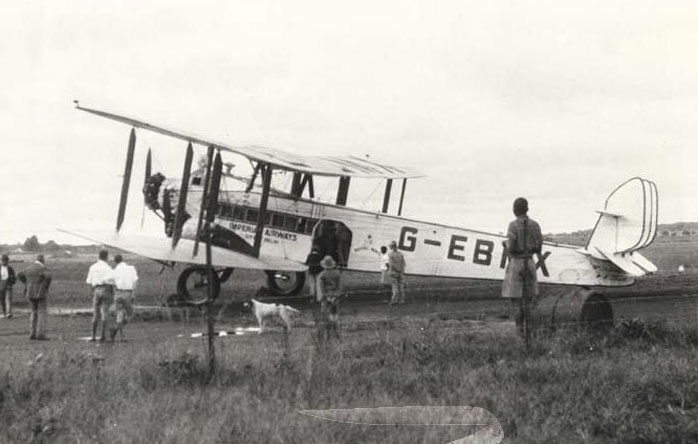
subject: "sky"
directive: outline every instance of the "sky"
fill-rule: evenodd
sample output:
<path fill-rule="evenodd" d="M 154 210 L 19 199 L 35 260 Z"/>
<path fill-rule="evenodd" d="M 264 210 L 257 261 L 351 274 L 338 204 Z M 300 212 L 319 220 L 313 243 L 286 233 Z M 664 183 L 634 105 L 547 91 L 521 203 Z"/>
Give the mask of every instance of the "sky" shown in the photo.
<path fill-rule="evenodd" d="M 689 1 L 382 1 L 292 1 L 108 2 L 56 0 L 2 3 L 0 94 L 0 129 L 3 136 L 0 178 L 0 242 L 18 242 L 35 233 L 41 241 L 76 242 L 55 228 L 113 229 L 129 128 L 73 109 L 74 98 L 82 105 L 122 113 L 238 145 L 257 144 L 302 154 L 355 155 L 420 169 L 427 177 L 408 182 L 405 216 L 492 232 L 502 232 L 511 218 L 511 202 L 520 195 L 529 198 L 531 215 L 547 233 L 591 228 L 608 193 L 628 178 L 639 175 L 656 182 L 659 192 L 659 222 L 698 221 L 697 189 L 698 95 L 698 5 Z M 127 224 L 141 226 L 142 200 L 139 194 L 146 148 L 152 147 L 157 165 L 169 177 L 180 176 L 185 144 L 140 131 Z M 360 186 L 349 198 L 374 210 L 358 195 Z M 146 216 L 146 227 L 156 221 Z"/>

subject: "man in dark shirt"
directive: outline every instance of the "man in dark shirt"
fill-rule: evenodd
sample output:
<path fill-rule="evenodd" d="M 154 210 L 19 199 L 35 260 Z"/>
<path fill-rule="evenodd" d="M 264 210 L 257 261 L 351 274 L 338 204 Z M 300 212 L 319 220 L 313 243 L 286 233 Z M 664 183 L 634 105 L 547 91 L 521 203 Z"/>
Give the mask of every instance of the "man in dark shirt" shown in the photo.
<path fill-rule="evenodd" d="M 513 208 L 516 219 L 510 223 L 507 232 L 506 246 L 508 255 L 508 261 L 502 289 L 502 296 L 506 298 L 512 298 L 512 302 L 518 309 L 516 324 L 521 327 L 525 308 L 534 296 L 538 296 L 538 286 L 535 261 L 532 256 L 540 255 L 542 246 L 542 234 L 539 224 L 528 217 L 528 201 L 524 198 L 518 198 L 514 201 Z M 522 303 L 524 298 L 527 304 Z"/>

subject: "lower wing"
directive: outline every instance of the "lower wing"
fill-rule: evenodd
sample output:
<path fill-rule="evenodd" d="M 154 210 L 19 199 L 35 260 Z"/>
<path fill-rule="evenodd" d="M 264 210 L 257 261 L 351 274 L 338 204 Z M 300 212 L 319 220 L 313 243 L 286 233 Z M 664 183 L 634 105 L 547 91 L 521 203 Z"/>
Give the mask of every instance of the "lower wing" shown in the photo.
<path fill-rule="evenodd" d="M 158 236 L 120 232 L 102 233 L 80 233 L 73 231 L 59 229 L 59 231 L 87 240 L 132 253 L 155 260 L 169 262 L 178 262 L 202 265 L 206 265 L 205 248 L 200 248 L 197 255 L 193 255 L 195 241 L 182 238 L 174 249 L 171 245 L 171 239 L 163 236 Z M 257 258 L 242 253 L 215 246 L 212 249 L 212 264 L 216 267 L 225 267 L 267 270 L 294 271 L 303 272 L 308 267 L 296 261 L 278 257 L 261 256 Z"/>

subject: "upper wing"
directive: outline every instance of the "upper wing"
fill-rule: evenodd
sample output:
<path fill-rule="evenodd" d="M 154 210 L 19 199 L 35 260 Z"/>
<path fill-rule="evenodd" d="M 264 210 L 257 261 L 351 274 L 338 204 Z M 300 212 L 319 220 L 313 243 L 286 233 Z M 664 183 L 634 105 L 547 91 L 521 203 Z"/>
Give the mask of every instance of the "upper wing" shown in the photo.
<path fill-rule="evenodd" d="M 193 134 L 174 130 L 161 126 L 152 124 L 136 119 L 77 105 L 77 109 L 138 128 L 146 129 L 161 134 L 186 141 L 216 148 L 245 156 L 253 160 L 269 163 L 286 170 L 329 176 L 345 176 L 365 178 L 378 178 L 395 179 L 420 177 L 424 175 L 415 169 L 387 165 L 351 156 L 302 156 L 281 150 L 258 146 L 234 146 L 198 136 Z"/>
<path fill-rule="evenodd" d="M 141 234 L 111 233 L 81 233 L 59 229 L 59 231 L 87 240 L 137 254 L 141 256 L 160 261 L 189 263 L 202 265 L 206 264 L 204 251 L 202 247 L 196 256 L 192 256 L 194 241 L 187 239 L 181 239 L 175 248 L 171 248 L 171 239 L 164 236 L 150 236 Z M 302 272 L 308 268 L 304 265 L 296 261 L 275 257 L 268 257 L 262 256 L 256 258 L 230 250 L 218 247 L 212 247 L 212 264 L 217 267 L 225 267 L 267 270 L 296 271 Z"/>

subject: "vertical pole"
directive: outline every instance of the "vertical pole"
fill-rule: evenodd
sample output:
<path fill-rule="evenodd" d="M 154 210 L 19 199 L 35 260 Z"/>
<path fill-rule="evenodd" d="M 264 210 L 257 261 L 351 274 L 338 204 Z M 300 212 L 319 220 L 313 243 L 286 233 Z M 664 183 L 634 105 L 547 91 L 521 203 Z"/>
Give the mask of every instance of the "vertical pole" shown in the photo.
<path fill-rule="evenodd" d="M 530 350 L 530 328 L 529 321 L 530 317 L 529 310 L 529 305 L 528 278 L 528 259 L 524 259 L 523 282 L 522 300 L 523 318 L 523 325 L 525 344 L 525 348 L 527 352 Z M 525 254 L 527 254 L 527 219 L 524 219 L 523 224 L 524 224 L 523 237 L 523 249 Z"/>
<path fill-rule="evenodd" d="M 207 206 L 207 201 L 209 190 L 211 171 L 213 164 L 213 158 L 214 150 L 213 146 L 209 146 L 207 153 L 207 160 L 205 176 L 200 206 L 199 217 L 197 227 L 193 256 L 197 256 L 198 252 L 201 232 L 203 224 L 204 216 Z"/>
<path fill-rule="evenodd" d="M 208 199 L 206 207 L 206 220 L 204 231 L 208 285 L 208 300 L 206 306 L 207 321 L 208 345 L 209 381 L 215 373 L 216 366 L 215 345 L 214 339 L 215 331 L 214 325 L 215 319 L 213 313 L 213 302 L 217 296 L 214 292 L 214 287 L 213 282 L 217 277 L 213 268 L 212 259 L 212 245 L 213 235 L 212 224 L 214 223 L 218 205 L 217 206 L 222 170 L 222 163 L 220 151 L 215 158 L 211 175 L 211 180 L 209 184 Z"/>
<path fill-rule="evenodd" d="M 214 337 L 215 333 L 215 329 L 213 311 L 213 301 L 216 297 L 213 295 L 214 287 L 214 279 L 216 279 L 215 272 L 212 266 L 211 257 L 211 244 L 212 232 L 210 229 L 210 224 L 207 223 L 205 236 L 206 240 L 206 253 L 208 288 L 208 303 L 206 304 L 207 326 L 208 352 L 209 382 L 215 373 L 216 363 Z"/>

